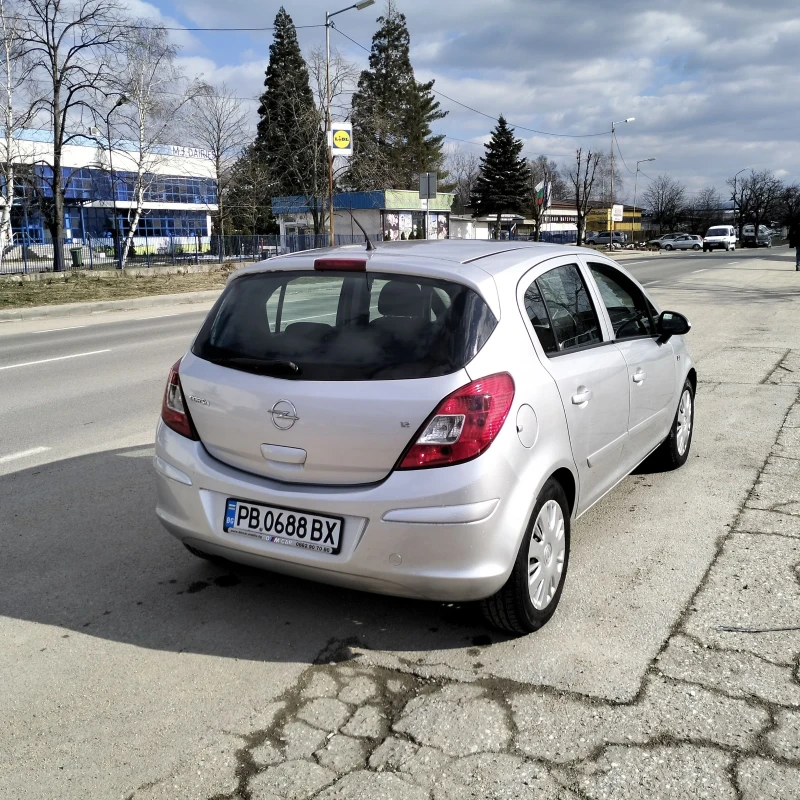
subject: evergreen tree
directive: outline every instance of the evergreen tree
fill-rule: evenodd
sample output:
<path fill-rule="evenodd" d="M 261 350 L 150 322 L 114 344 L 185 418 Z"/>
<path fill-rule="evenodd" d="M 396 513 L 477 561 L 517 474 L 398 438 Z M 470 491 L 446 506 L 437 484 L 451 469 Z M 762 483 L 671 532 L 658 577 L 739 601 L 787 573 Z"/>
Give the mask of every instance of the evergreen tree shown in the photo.
<path fill-rule="evenodd" d="M 389 0 L 385 14 L 378 18 L 379 28 L 373 37 L 368 69 L 362 72 L 353 99 L 354 153 L 350 166 L 349 181 L 358 188 L 413 188 L 420 172 L 440 170 L 444 159 L 442 146 L 444 137 L 431 134 L 431 124 L 446 115 L 432 95 L 433 80 L 424 84 L 416 81 L 409 54 L 410 40 L 404 15 L 397 11 L 393 1 Z"/>
<path fill-rule="evenodd" d="M 315 233 L 321 232 L 324 227 L 324 198 L 327 193 L 327 151 L 322 124 L 322 114 L 315 104 L 309 78 L 309 70 L 300 50 L 294 23 L 282 6 L 276 16 L 274 24 L 274 38 L 269 50 L 270 56 L 264 82 L 265 90 L 260 98 L 259 119 L 254 147 L 258 157 L 262 159 L 273 182 L 275 194 L 301 196 L 305 198 L 312 215 Z"/>
<path fill-rule="evenodd" d="M 506 213 L 523 213 L 528 192 L 528 170 L 525 160 L 519 157 L 523 146 L 522 142 L 514 137 L 514 132 L 501 114 L 490 141 L 485 147 L 486 153 L 481 160 L 481 170 L 474 187 L 472 201 L 474 216 L 496 215 L 495 239 L 500 239 L 501 214 Z"/>

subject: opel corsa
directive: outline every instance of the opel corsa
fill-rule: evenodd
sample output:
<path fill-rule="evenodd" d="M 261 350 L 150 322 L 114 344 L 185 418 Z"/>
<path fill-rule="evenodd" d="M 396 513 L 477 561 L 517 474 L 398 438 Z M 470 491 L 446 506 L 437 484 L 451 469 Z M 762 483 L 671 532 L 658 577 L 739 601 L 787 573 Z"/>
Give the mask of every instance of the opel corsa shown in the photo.
<path fill-rule="evenodd" d="M 190 348 L 169 374 L 156 441 L 157 513 L 163 525 L 197 557 L 229 559 L 301 577 L 369 591 L 441 601 L 479 601 L 491 624 L 517 634 L 536 630 L 552 616 L 560 599 L 569 561 L 571 524 L 653 452 L 666 469 L 684 464 L 692 442 L 696 372 L 682 336 L 691 328 L 685 316 L 659 308 L 630 274 L 605 256 L 582 249 L 520 242 L 436 241 L 385 244 L 372 251 L 350 247 L 287 255 L 247 267 L 233 275 Z"/>

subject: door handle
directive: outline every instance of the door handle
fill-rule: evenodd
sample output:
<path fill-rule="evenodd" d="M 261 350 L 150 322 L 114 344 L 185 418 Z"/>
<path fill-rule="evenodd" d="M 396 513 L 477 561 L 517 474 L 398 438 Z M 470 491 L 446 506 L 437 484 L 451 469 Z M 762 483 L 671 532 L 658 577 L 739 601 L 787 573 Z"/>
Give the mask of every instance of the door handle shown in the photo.
<path fill-rule="evenodd" d="M 643 370 L 638 368 L 632 377 L 633 382 L 637 384 L 641 384 L 646 378 L 646 374 Z"/>
<path fill-rule="evenodd" d="M 572 404 L 577 405 L 584 405 L 592 398 L 593 392 L 589 389 L 583 386 L 579 386 L 577 393 L 572 395 L 571 400 Z"/>

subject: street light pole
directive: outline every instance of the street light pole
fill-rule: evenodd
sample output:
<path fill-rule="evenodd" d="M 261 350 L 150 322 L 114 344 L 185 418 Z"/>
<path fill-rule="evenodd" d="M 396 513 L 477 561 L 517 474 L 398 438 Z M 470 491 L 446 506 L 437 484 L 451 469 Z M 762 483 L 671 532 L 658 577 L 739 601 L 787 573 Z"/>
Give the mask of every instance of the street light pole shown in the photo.
<path fill-rule="evenodd" d="M 636 119 L 632 117 L 616 122 L 612 122 L 611 135 L 611 140 L 610 183 L 609 233 L 610 232 L 609 250 L 613 250 L 613 241 L 614 223 L 613 216 L 614 194 L 614 157 L 615 129 L 616 125 L 626 123 L 632 122 Z"/>
<path fill-rule="evenodd" d="M 107 138 L 112 199 L 113 217 L 113 230 L 114 244 L 117 261 L 117 268 L 122 270 L 123 264 L 122 251 L 120 245 L 120 241 L 116 200 L 116 183 L 113 165 L 110 119 L 112 113 L 121 106 L 129 102 L 128 98 L 122 94 L 105 117 L 107 132 Z"/>
<path fill-rule="evenodd" d="M 633 239 L 633 227 L 635 220 L 636 206 L 638 182 L 638 175 L 640 171 L 640 167 L 639 166 L 641 163 L 652 162 L 656 160 L 655 158 L 646 158 L 648 159 L 637 160 L 636 165 L 635 184 L 633 206 L 633 211 L 631 227 L 631 234 Z"/>
<path fill-rule="evenodd" d="M 330 246 L 334 246 L 335 225 L 334 220 L 333 153 L 331 103 L 330 66 L 330 28 L 334 25 L 331 21 L 332 17 L 353 9 L 362 10 L 374 4 L 376 0 L 361 0 L 361 1 L 335 12 L 326 12 L 325 20 L 326 36 L 326 129 L 328 156 L 329 216 Z"/>

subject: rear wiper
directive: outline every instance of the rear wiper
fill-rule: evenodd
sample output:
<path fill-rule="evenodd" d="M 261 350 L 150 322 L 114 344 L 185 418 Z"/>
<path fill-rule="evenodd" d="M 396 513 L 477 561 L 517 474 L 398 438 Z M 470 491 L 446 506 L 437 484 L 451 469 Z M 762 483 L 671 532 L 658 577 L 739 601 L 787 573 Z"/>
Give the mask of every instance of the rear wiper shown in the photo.
<path fill-rule="evenodd" d="M 284 375 L 290 375 L 295 376 L 301 374 L 302 370 L 295 362 L 288 360 L 269 360 L 247 357 L 226 357 L 213 360 L 220 366 L 226 366 L 240 369 L 258 374 L 271 375 L 277 376 Z"/>

